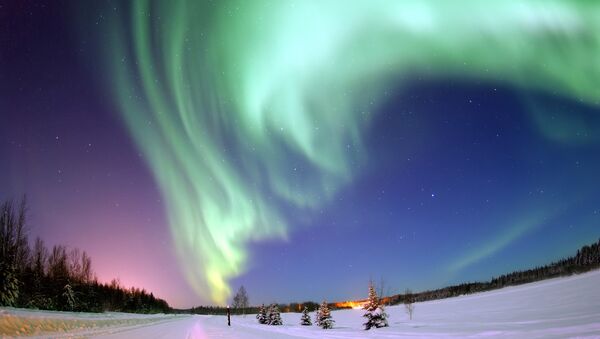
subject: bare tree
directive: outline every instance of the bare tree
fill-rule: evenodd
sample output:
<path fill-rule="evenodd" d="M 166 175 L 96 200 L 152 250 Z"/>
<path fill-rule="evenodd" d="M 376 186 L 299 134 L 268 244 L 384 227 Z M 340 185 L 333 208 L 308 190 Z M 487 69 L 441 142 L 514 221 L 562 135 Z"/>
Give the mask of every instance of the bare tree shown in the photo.
<path fill-rule="evenodd" d="M 26 201 L 24 197 L 18 208 L 15 208 L 12 201 L 4 202 L 0 207 L 0 250 L 1 258 L 10 261 L 19 268 L 25 267 L 29 252 L 27 241 L 26 216 L 27 210 Z"/>
<path fill-rule="evenodd" d="M 93 272 L 91 267 L 92 265 L 91 261 L 91 257 L 85 251 L 82 252 L 81 261 L 81 278 L 84 283 L 88 283 L 92 281 L 93 279 Z"/>
<path fill-rule="evenodd" d="M 68 257 L 69 265 L 69 270 L 71 277 L 71 279 L 79 283 L 87 283 L 91 281 L 93 273 L 91 270 L 91 259 L 85 251 L 81 251 L 77 248 L 73 248 L 69 253 Z"/>
<path fill-rule="evenodd" d="M 377 293 L 380 299 L 381 304 L 383 304 L 387 306 L 389 306 L 389 301 L 391 300 L 384 298 L 387 296 L 389 297 L 391 294 L 391 290 L 389 286 L 387 286 L 383 277 L 381 277 L 380 280 L 379 284 L 377 288 Z"/>
<path fill-rule="evenodd" d="M 33 281 L 33 286 L 35 293 L 39 294 L 41 291 L 43 283 L 43 279 L 45 275 L 49 256 L 48 251 L 43 241 L 38 236 L 35 241 L 34 246 L 33 252 L 31 258 L 32 275 Z"/>
<path fill-rule="evenodd" d="M 413 313 L 415 308 L 414 303 L 414 297 L 412 292 L 409 288 L 405 290 L 404 302 L 406 310 L 409 316 L 410 320 L 412 320 Z"/>
<path fill-rule="evenodd" d="M 52 279 L 60 280 L 62 284 L 66 283 L 69 277 L 69 271 L 67 250 L 65 246 L 61 245 L 54 245 L 48 259 L 48 274 Z"/>
<path fill-rule="evenodd" d="M 35 241 L 34 246 L 33 252 L 31 260 L 32 260 L 32 266 L 35 273 L 41 276 L 45 274 L 46 266 L 47 268 L 48 256 L 49 256 L 47 248 L 45 246 L 44 242 L 41 238 L 37 237 Z"/>
<path fill-rule="evenodd" d="M 80 250 L 77 248 L 72 248 L 68 253 L 68 262 L 69 270 L 72 280 L 79 282 L 81 281 L 81 270 L 82 268 L 80 260 Z"/>
<path fill-rule="evenodd" d="M 27 243 L 26 224 L 25 216 L 26 214 L 26 203 L 24 198 L 18 208 L 14 208 L 12 202 L 8 201 L 4 203 L 0 206 L 0 305 L 7 306 L 11 306 L 15 304 L 19 295 L 19 287 L 21 283 L 19 279 L 20 274 L 24 268 L 28 266 L 29 251 L 29 247 Z"/>
<path fill-rule="evenodd" d="M 242 313 L 245 313 L 245 309 L 249 307 L 249 301 L 248 296 L 246 290 L 242 284 L 237 293 L 235 295 L 233 299 L 233 308 L 237 310 L 241 309 Z"/>

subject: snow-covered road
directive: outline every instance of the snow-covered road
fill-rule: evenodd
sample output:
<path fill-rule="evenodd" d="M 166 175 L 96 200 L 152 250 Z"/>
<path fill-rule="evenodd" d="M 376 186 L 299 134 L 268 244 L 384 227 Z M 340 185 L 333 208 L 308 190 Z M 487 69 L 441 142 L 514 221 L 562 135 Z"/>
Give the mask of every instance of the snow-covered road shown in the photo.
<path fill-rule="evenodd" d="M 7 308 L 0 308 L 0 337 L 23 335 L 44 338 L 67 337 L 130 338 L 336 338 L 412 338 L 453 337 L 458 338 L 475 337 L 544 338 L 583 337 L 600 338 L 600 269 L 589 273 L 564 278 L 560 278 L 483 293 L 416 304 L 413 321 L 408 319 L 403 306 L 387 307 L 391 327 L 366 331 L 362 330 L 362 310 L 344 310 L 331 312 L 336 323 L 334 329 L 323 330 L 315 326 L 299 326 L 299 313 L 282 314 L 284 326 L 259 325 L 253 315 L 232 317 L 232 326 L 228 327 L 224 316 L 182 315 L 138 315 L 115 313 L 100 314 L 36 311 Z"/>

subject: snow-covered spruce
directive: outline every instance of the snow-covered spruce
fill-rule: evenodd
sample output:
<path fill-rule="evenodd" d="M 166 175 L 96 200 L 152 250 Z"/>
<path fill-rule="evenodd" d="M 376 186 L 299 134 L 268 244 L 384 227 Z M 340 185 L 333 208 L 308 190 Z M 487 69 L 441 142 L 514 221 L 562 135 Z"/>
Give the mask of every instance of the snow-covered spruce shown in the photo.
<path fill-rule="evenodd" d="M 317 326 L 321 326 L 320 321 L 320 306 L 318 306 L 316 311 L 315 314 L 315 325 Z"/>
<path fill-rule="evenodd" d="M 282 319 L 277 304 L 272 304 L 269 309 L 268 318 L 268 324 L 271 325 L 283 325 Z"/>
<path fill-rule="evenodd" d="M 365 330 L 369 330 L 373 327 L 379 328 L 388 326 L 387 316 L 388 316 L 384 309 L 383 305 L 380 305 L 378 296 L 372 283 L 372 281 L 369 286 L 369 296 L 368 300 L 366 304 L 363 308 L 366 312 L 363 317 L 367 318 L 367 322 L 363 324 L 365 326 Z"/>
<path fill-rule="evenodd" d="M 62 297 L 66 306 L 69 311 L 74 311 L 76 307 L 76 303 L 75 294 L 70 284 L 68 282 L 64 287 Z"/>
<path fill-rule="evenodd" d="M 320 327 L 324 329 L 332 329 L 335 322 L 332 318 L 331 313 L 329 309 L 326 301 L 323 301 L 319 309 L 319 320 L 318 322 Z"/>
<path fill-rule="evenodd" d="M 304 326 L 311 326 L 312 324 L 312 322 L 309 313 L 308 308 L 305 306 L 302 313 L 300 324 Z"/>
<path fill-rule="evenodd" d="M 9 263 L 7 259 L 3 253 L 3 258 L 0 258 L 0 306 L 12 306 L 16 304 L 19 294 L 19 285 L 20 283 L 17 277 L 17 267 L 13 264 Z"/>
<path fill-rule="evenodd" d="M 260 307 L 259 313 L 256 316 L 257 319 L 260 324 L 267 324 L 268 322 L 267 312 L 265 307 L 264 304 Z"/>

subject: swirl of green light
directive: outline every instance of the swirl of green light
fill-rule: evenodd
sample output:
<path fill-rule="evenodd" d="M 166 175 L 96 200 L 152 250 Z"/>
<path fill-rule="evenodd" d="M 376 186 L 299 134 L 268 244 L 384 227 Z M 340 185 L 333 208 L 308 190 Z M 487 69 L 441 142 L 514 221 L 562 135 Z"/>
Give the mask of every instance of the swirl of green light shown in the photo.
<path fill-rule="evenodd" d="M 164 197 L 172 233 L 187 279 L 200 295 L 222 304 L 230 293 L 228 281 L 248 268 L 248 243 L 268 238 L 286 238 L 289 223 L 280 211 L 291 207 L 309 211 L 326 203 L 340 187 L 352 180 L 357 164 L 364 160 L 361 135 L 391 84 L 399 84 L 415 75 L 441 77 L 456 76 L 504 83 L 526 89 L 552 92 L 597 106 L 600 95 L 600 2 L 583 0 L 467 1 L 254 1 L 162 1 L 137 0 L 114 21 L 106 54 L 112 70 L 109 76 L 124 120 L 154 173 Z"/>

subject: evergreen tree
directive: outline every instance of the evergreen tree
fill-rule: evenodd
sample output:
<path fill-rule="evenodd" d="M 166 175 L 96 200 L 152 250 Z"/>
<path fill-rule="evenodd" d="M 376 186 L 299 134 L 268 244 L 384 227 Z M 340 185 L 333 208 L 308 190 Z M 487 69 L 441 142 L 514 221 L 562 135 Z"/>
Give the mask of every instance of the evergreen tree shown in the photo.
<path fill-rule="evenodd" d="M 0 261 L 0 305 L 5 306 L 15 306 L 17 299 L 19 295 L 19 282 L 17 276 L 17 271 L 15 266 L 5 261 Z"/>
<path fill-rule="evenodd" d="M 64 304 L 66 305 L 67 309 L 71 311 L 75 310 L 76 307 L 76 303 L 75 294 L 70 284 L 66 284 L 63 289 L 63 293 L 62 296 L 64 300 Z"/>
<path fill-rule="evenodd" d="M 271 325 L 281 325 L 283 324 L 277 304 L 272 304 L 269 310 L 268 318 L 269 320 L 268 324 Z"/>
<path fill-rule="evenodd" d="M 267 324 L 268 322 L 267 312 L 265 307 L 264 304 L 260 307 L 259 313 L 256 316 L 257 319 L 260 324 Z"/>
<path fill-rule="evenodd" d="M 305 306 L 302 313 L 301 322 L 300 324 L 304 326 L 309 326 L 313 324 L 309 315 L 308 307 Z"/>
<path fill-rule="evenodd" d="M 325 329 L 329 329 L 333 328 L 333 324 L 336 322 L 332 319 L 331 313 L 329 309 L 326 301 L 323 301 L 319 309 L 319 319 L 318 323 L 321 328 Z"/>
<path fill-rule="evenodd" d="M 363 324 L 365 326 L 365 330 L 369 330 L 372 327 L 380 328 L 381 327 L 387 327 L 388 325 L 387 319 L 388 315 L 386 314 L 384 309 L 380 302 L 372 282 L 370 282 L 369 289 L 369 296 L 368 300 L 366 304 L 363 308 L 366 312 L 363 317 L 367 318 L 367 322 Z"/>

